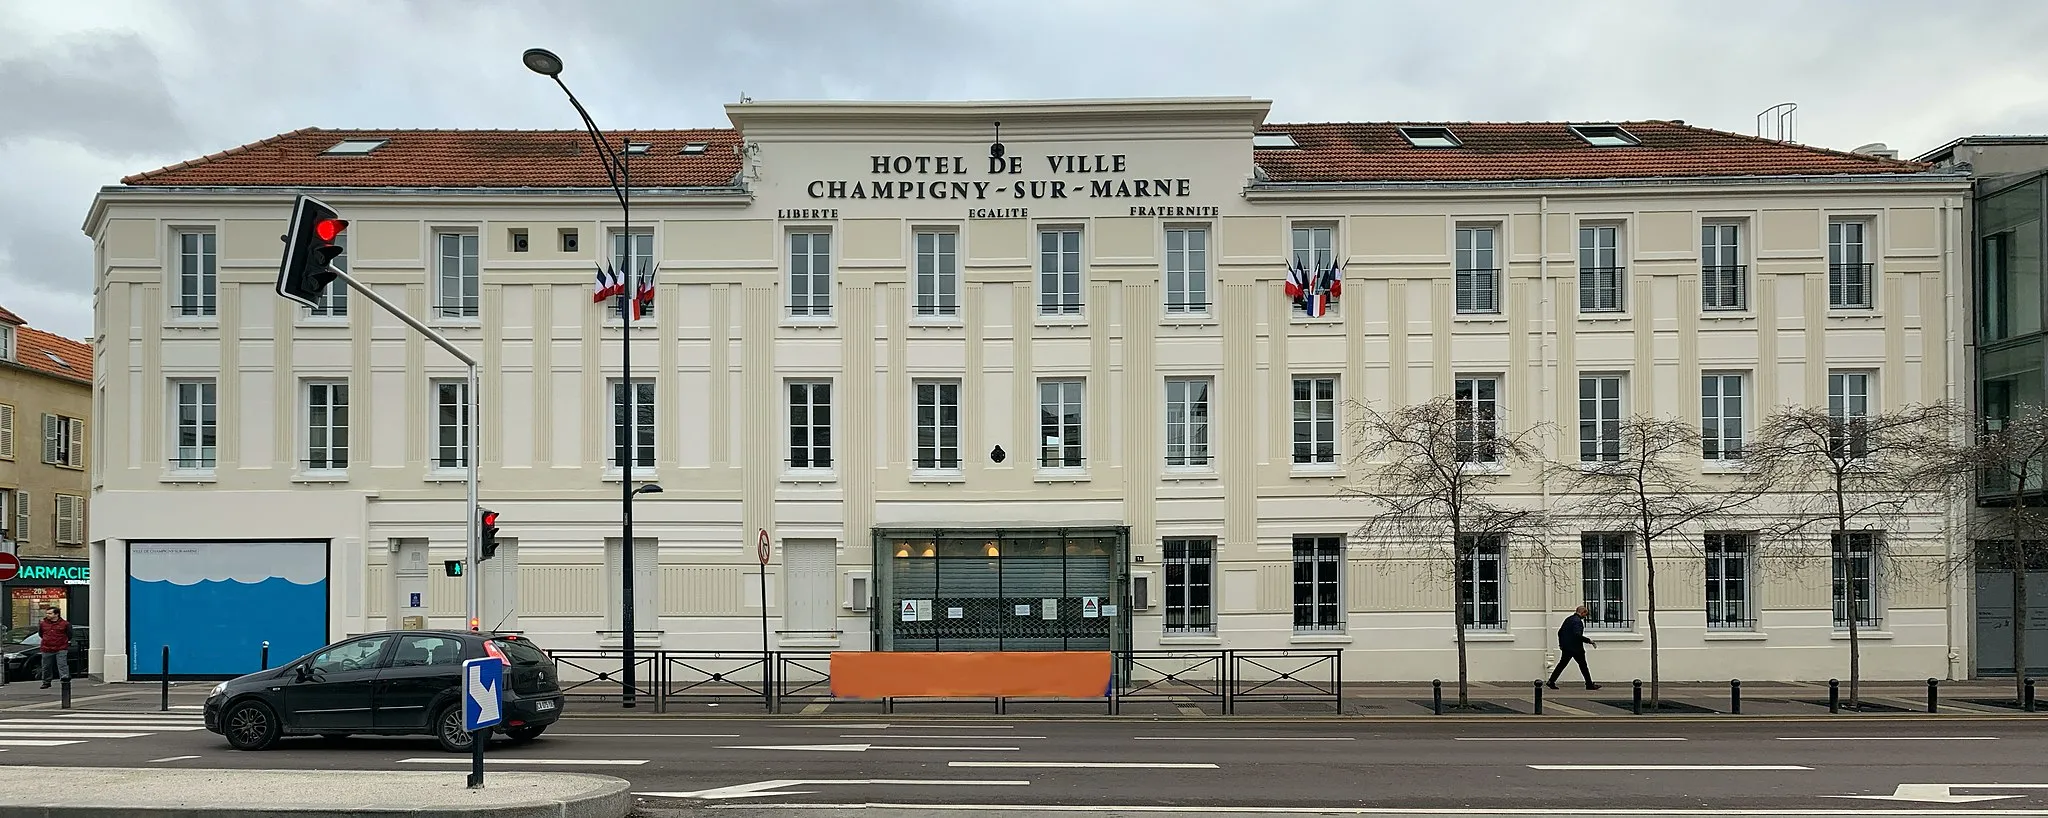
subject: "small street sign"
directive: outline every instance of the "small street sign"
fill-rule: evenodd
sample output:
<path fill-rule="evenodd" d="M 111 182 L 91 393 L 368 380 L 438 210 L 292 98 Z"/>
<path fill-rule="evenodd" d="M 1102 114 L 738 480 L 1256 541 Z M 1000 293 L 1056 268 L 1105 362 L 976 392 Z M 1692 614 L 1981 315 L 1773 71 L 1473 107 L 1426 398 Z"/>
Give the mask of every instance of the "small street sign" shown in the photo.
<path fill-rule="evenodd" d="M 494 657 L 467 660 L 464 664 L 464 729 L 473 732 L 498 725 L 502 720 L 501 704 L 503 677 L 503 663 Z"/>
<path fill-rule="evenodd" d="M 21 563 L 18 557 L 10 553 L 0 552 L 0 582 L 15 580 L 19 574 Z"/>
<path fill-rule="evenodd" d="M 764 528 L 759 529 L 758 546 L 758 558 L 761 565 L 765 566 L 770 562 L 771 552 L 771 548 L 768 534 Z"/>

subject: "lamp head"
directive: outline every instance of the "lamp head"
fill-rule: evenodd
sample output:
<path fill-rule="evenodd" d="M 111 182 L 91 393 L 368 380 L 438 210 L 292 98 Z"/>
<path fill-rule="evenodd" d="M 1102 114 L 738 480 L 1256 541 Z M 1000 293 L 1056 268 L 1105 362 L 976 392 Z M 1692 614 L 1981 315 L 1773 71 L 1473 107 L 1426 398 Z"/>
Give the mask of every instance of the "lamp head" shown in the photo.
<path fill-rule="evenodd" d="M 553 53 L 545 49 L 536 48 L 526 50 L 522 57 L 522 61 L 526 67 L 538 74 L 554 78 L 560 74 L 564 67 L 561 59 Z"/>
<path fill-rule="evenodd" d="M 646 484 L 636 488 L 633 493 L 638 494 L 662 493 L 664 490 L 659 484 Z"/>

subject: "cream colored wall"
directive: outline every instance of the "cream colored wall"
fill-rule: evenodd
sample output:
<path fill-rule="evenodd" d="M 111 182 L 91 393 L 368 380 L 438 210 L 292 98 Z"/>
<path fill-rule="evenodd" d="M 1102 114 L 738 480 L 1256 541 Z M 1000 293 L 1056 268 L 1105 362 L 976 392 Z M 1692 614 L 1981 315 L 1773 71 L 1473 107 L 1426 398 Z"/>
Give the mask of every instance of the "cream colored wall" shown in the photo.
<path fill-rule="evenodd" d="M 1942 398 L 1952 377 L 1944 344 L 1960 312 L 1943 312 L 1950 281 L 1938 213 L 1959 186 L 1850 184 L 1363 193 L 1340 200 L 1248 201 L 1239 195 L 1250 156 L 1240 135 L 1195 133 L 1174 142 L 1127 139 L 1076 144 L 1070 152 L 1144 155 L 1143 174 L 1192 175 L 1193 198 L 1151 204 L 1216 207 L 1215 218 L 1131 218 L 1128 201 L 1031 201 L 1032 219 L 973 219 L 957 201 L 817 202 L 802 193 L 810 179 L 862 176 L 864 156 L 884 152 L 976 155 L 979 133 L 934 146 L 785 144 L 767 135 L 752 205 L 636 198 L 635 225 L 651 225 L 662 262 L 657 317 L 635 333 L 634 375 L 658 381 L 657 480 L 667 491 L 636 503 L 636 535 L 661 541 L 660 609 L 673 646 L 752 645 L 752 533 L 840 540 L 843 572 L 866 570 L 870 526 L 905 522 L 1122 520 L 1149 565 L 1163 536 L 1217 535 L 1220 630 L 1239 646 L 1340 645 L 1357 650 L 1360 676 L 1427 677 L 1448 647 L 1450 590 L 1404 554 L 1354 546 L 1347 574 L 1348 631 L 1296 637 L 1287 623 L 1290 537 L 1354 529 L 1361 509 L 1330 498 L 1349 472 L 1299 470 L 1289 462 L 1287 379 L 1294 374 L 1337 374 L 1345 398 L 1400 403 L 1447 392 L 1454 372 L 1502 373 L 1510 422 L 1547 420 L 1572 430 L 1574 372 L 1628 370 L 1628 409 L 1697 420 L 1699 370 L 1748 369 L 1758 403 L 1824 402 L 1828 366 L 1873 367 L 1881 406 Z M 130 498 L 175 496 L 195 515 L 220 491 L 362 492 L 359 541 L 428 537 L 431 563 L 460 557 L 462 484 L 428 477 L 429 379 L 462 375 L 455 362 L 359 297 L 347 322 L 319 322 L 271 293 L 284 200 L 227 204 L 132 196 L 113 203 L 104 222 L 109 342 L 106 497 L 93 512 L 118 519 Z M 616 211 L 604 198 L 443 197 L 434 201 L 331 195 L 352 219 L 351 271 L 417 315 L 429 314 L 432 231 L 456 225 L 481 230 L 484 322 L 432 321 L 484 360 L 483 495 L 520 539 L 522 629 L 568 646 L 590 643 L 604 595 L 601 538 L 617 531 L 618 482 L 603 467 L 610 447 L 603 377 L 619 371 L 619 328 L 590 302 L 591 270 Z M 1574 566 L 1546 594 L 1537 564 L 1517 559 L 1510 581 L 1511 629 L 1474 645 L 1480 673 L 1527 679 L 1577 592 Z M 348 377 L 354 389 L 353 464 L 342 487 L 298 476 L 296 392 L 293 375 Z M 221 377 L 221 466 L 198 482 L 166 474 L 165 380 L 205 372 Z M 1347 264 L 1345 294 L 1329 319 L 1293 318 L 1279 284 L 1290 223 L 1334 222 Z M 1866 658 L 1866 667 L 1914 678 L 1945 674 L 1944 585 L 1936 581 L 1888 589 L 1890 659 Z M 1768 580 L 1762 644 L 1836 663 L 1823 563 Z M 1035 378 L 1054 375 L 1087 379 L 1086 477 L 1039 475 L 1034 468 Z M 962 476 L 937 482 L 912 473 L 911 381 L 920 377 L 963 378 Z M 170 226 L 211 223 L 222 233 L 220 318 L 191 324 L 168 317 Z M 1178 374 L 1213 376 L 1213 474 L 1165 474 L 1161 378 Z M 827 476 L 785 474 L 784 378 L 833 379 L 837 468 Z M 1698 229 L 1703 217 L 1747 220 L 1754 309 L 1734 315 L 1699 309 Z M 1868 216 L 1881 288 L 1876 310 L 1847 316 L 1825 309 L 1827 215 Z M 1088 300 L 1082 321 L 1037 317 L 1031 241 L 1042 223 L 1083 228 Z M 1168 224 L 1211 227 L 1215 313 L 1203 319 L 1162 315 L 1160 231 Z M 1453 314 L 1451 231 L 1467 220 L 1500 223 L 1506 306 L 1500 317 Z M 950 324 L 912 320 L 910 237 L 921 226 L 961 231 L 963 318 Z M 1626 314 L 1577 315 L 1574 228 L 1586 220 L 1620 221 L 1629 276 Z M 1730 660 L 1703 627 L 1697 583 L 1676 572 L 1663 578 L 1668 678 L 1726 676 Z M 833 232 L 836 292 L 829 321 L 789 319 L 782 240 L 794 226 Z M 389 617 L 387 556 L 369 548 L 358 629 Z M 1156 608 L 1138 612 L 1137 647 L 1205 643 L 1201 638 L 1161 639 Z M 434 577 L 435 616 L 460 618 L 459 584 Z M 845 647 L 865 646 L 866 616 L 845 612 Z M 583 253 L 553 252 L 559 227 L 580 229 Z M 529 229 L 536 253 L 510 253 L 507 230 Z M 836 218 L 777 219 L 778 211 L 838 208 Z M 1030 156 L 1036 136 L 1004 128 L 1013 151 Z M 1548 292 L 1556 320 L 1546 356 L 1541 301 Z M 1571 458 L 1574 436 L 1549 439 L 1552 456 Z M 1512 490 L 1535 494 L 1534 472 L 1512 474 Z M 1910 521 L 1915 537 L 1941 531 L 1939 518 Z"/>
<path fill-rule="evenodd" d="M 9 494 L 0 523 L 16 541 L 16 553 L 22 556 L 51 556 L 83 558 L 91 535 L 89 525 L 83 525 L 76 543 L 57 543 L 57 495 L 68 495 L 87 503 L 86 514 L 90 515 L 89 466 L 96 455 L 90 442 L 98 431 L 92 419 L 90 387 L 83 383 L 50 377 L 12 362 L 0 361 L 0 405 L 11 407 L 12 458 L 0 457 L 0 488 Z M 74 467 L 44 464 L 42 458 L 44 440 L 41 417 L 46 413 L 85 420 L 87 440 L 84 465 Z M 28 493 L 31 520 L 27 538 L 20 538 L 16 516 L 20 490 Z"/>

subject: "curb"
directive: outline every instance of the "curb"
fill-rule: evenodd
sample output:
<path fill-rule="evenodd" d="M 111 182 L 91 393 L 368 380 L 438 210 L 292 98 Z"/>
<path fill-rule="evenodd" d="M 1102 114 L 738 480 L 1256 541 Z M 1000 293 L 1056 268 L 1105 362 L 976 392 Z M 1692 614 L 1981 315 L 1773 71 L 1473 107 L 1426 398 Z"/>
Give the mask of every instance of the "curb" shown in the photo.
<path fill-rule="evenodd" d="M 197 770 L 175 777 L 218 786 L 221 794 L 159 804 L 120 798 L 118 794 L 87 794 L 83 797 L 100 799 L 97 803 L 81 802 L 77 793 L 67 794 L 62 802 L 38 800 L 46 797 L 14 787 L 0 788 L 0 818 L 115 818 L 119 816 L 173 816 L 181 818 L 346 818 L 386 815 L 424 818 L 626 818 L 635 809 L 630 784 L 624 779 L 590 774 L 497 772 L 497 780 L 564 782 L 583 784 L 583 789 L 570 795 L 466 804 L 454 803 L 475 791 L 456 789 L 437 804 L 403 803 L 388 797 L 349 802 L 253 805 L 249 790 L 266 785 L 261 779 L 347 775 L 351 781 L 386 776 L 443 781 L 462 773 L 277 770 Z M 132 774 L 152 780 L 168 771 L 130 768 L 12 767 L 33 776 L 42 784 L 61 784 L 65 774 Z M 398 787 L 401 792 L 418 796 L 423 788 Z M 485 792 L 489 791 L 492 778 L 486 778 Z"/>

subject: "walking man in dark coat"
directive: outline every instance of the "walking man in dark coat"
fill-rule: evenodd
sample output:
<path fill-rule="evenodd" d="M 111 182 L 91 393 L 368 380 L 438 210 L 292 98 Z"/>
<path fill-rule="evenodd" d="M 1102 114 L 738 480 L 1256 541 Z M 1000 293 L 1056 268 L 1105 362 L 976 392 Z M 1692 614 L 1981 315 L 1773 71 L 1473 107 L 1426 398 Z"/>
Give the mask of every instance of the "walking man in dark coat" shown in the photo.
<path fill-rule="evenodd" d="M 1576 660 L 1588 690 L 1597 690 L 1601 687 L 1594 683 L 1587 664 L 1585 646 L 1597 644 L 1583 634 L 1585 618 L 1590 612 L 1588 607 L 1580 605 L 1573 614 L 1564 620 L 1558 631 L 1560 658 L 1547 683 L 1549 689 L 1558 690 L 1557 681 L 1569 663 Z"/>

